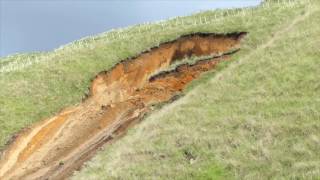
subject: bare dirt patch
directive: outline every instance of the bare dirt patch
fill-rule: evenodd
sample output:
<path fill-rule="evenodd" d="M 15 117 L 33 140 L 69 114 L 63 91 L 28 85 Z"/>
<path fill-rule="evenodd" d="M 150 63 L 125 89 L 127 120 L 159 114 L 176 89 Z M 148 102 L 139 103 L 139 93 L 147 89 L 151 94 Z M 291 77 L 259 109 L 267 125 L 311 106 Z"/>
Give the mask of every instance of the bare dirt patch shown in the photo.
<path fill-rule="evenodd" d="M 222 60 L 228 59 L 230 52 L 234 52 L 240 48 L 240 42 L 246 33 L 214 34 L 197 33 L 181 37 L 174 41 L 165 43 L 133 58 L 125 60 L 114 66 L 111 70 L 100 73 L 93 79 L 88 97 L 78 106 L 67 108 L 57 115 L 38 123 L 18 134 L 16 139 L 9 145 L 3 153 L 0 162 L 0 179 L 62 179 L 70 175 L 75 169 L 80 168 L 85 161 L 92 157 L 99 147 L 116 139 L 125 133 L 131 125 L 138 122 L 147 113 L 151 111 L 151 105 L 169 101 L 171 99 L 184 89 L 187 84 L 198 77 L 204 72 L 211 70 Z M 171 71 L 163 72 L 175 61 L 192 55 L 199 56 L 216 56 L 216 57 L 199 61 L 194 64 L 183 64 Z"/>

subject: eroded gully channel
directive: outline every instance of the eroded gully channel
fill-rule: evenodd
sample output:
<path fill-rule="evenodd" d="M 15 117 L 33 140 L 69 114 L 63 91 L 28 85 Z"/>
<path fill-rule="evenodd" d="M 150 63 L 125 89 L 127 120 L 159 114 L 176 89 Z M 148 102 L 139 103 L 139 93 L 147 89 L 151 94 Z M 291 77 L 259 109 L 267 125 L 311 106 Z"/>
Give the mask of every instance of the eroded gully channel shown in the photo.
<path fill-rule="evenodd" d="M 3 153 L 0 162 L 0 179 L 62 179 L 68 177 L 86 161 L 92 157 L 99 147 L 105 144 L 110 143 L 125 133 L 130 126 L 142 119 L 145 114 L 151 111 L 151 106 L 162 102 L 167 102 L 182 91 L 189 82 L 198 77 L 202 73 L 213 69 L 217 63 L 228 58 L 232 53 L 240 49 L 240 41 L 246 34 L 245 32 L 225 34 L 213 34 L 199 33 L 183 36 L 174 41 L 168 42 L 141 54 L 136 57 L 122 61 L 116 65 L 110 70 L 99 73 L 92 81 L 89 95 L 80 105 L 67 108 L 55 116 L 35 124 L 31 127 L 20 132 L 17 137 L 6 149 Z M 180 65 L 173 70 L 164 72 L 174 61 L 191 56 L 216 56 L 211 58 L 199 61 L 191 65 L 187 64 Z"/>

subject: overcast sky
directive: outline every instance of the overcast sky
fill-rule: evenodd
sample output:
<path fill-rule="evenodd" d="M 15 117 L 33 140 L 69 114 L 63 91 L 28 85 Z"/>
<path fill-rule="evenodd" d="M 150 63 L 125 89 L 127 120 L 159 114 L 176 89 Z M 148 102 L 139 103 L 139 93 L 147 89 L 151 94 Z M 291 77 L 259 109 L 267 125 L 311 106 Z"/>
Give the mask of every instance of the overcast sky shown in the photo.
<path fill-rule="evenodd" d="M 258 5 L 261 0 L 217 0 L 213 1 L 201 0 L 133 0 L 123 0 L 113 1 L 109 0 L 105 1 L 99 0 L 92 1 L 88 0 L 70 0 L 66 1 L 58 0 L 0 0 L 0 57 L 15 53 L 21 52 L 44 51 L 48 51 L 70 42 L 81 38 L 85 36 L 92 35 L 106 31 L 113 28 L 122 27 L 139 23 L 165 19 L 175 16 L 187 15 L 202 10 L 222 8 L 240 7 Z"/>

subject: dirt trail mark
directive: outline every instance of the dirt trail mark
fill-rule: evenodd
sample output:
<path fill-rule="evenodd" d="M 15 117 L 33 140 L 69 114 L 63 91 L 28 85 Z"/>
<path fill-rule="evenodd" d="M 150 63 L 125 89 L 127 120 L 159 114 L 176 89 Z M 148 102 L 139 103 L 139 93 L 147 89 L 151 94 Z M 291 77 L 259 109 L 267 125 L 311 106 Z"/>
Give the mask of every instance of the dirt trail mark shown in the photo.
<path fill-rule="evenodd" d="M 231 74 L 232 74 L 233 70 L 239 66 L 243 62 L 249 59 L 261 51 L 263 51 L 269 47 L 271 47 L 275 42 L 280 40 L 281 39 L 283 34 L 290 32 L 296 25 L 305 20 L 311 15 L 316 12 L 316 10 L 310 9 L 309 10 L 310 6 L 305 13 L 301 15 L 299 15 L 295 18 L 288 24 L 283 25 L 283 29 L 282 27 L 279 31 L 274 32 L 273 36 L 267 41 L 256 48 L 257 49 L 250 52 L 252 53 L 250 53 L 236 62 L 230 65 L 227 70 L 228 72 L 226 73 Z M 220 73 L 214 78 L 218 79 L 225 75 L 224 73 Z"/>
<path fill-rule="evenodd" d="M 109 71 L 99 73 L 92 82 L 89 96 L 80 105 L 66 109 L 54 117 L 38 123 L 21 133 L 17 137 L 4 152 L 0 162 L 0 179 L 61 179 L 70 175 L 75 169 L 80 168 L 85 161 L 92 157 L 98 148 L 125 133 L 129 126 L 141 120 L 145 113 L 150 112 L 150 105 L 168 101 L 184 89 L 187 84 L 202 73 L 214 68 L 218 62 L 229 57 L 228 52 L 240 49 L 240 42 L 246 33 L 218 34 L 209 34 L 199 33 L 181 37 L 174 41 L 166 43 L 141 54 L 136 57 L 120 62 Z M 190 55 L 203 56 L 213 55 L 218 57 L 199 61 L 192 65 L 186 64 L 178 66 L 175 70 L 163 73 L 158 73 L 168 68 L 175 61 Z"/>

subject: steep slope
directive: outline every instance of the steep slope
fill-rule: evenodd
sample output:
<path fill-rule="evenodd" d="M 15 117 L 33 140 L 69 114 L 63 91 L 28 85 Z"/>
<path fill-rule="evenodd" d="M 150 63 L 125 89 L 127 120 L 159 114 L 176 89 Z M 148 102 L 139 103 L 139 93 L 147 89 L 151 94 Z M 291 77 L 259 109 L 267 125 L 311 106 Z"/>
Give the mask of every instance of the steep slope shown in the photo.
<path fill-rule="evenodd" d="M 151 24 L 138 25 L 124 29 L 115 30 L 95 36 L 85 38 L 50 52 L 36 53 L 32 54 L 11 56 L 0 60 L 0 145 L 1 149 L 4 147 L 5 143 L 9 141 L 13 134 L 30 125 L 47 117 L 52 116 L 59 112 L 62 108 L 74 105 L 80 102 L 89 87 L 91 78 L 99 72 L 110 68 L 123 59 L 135 56 L 143 52 L 164 42 L 172 41 L 182 35 L 198 32 L 209 32 L 216 33 L 237 32 L 242 31 L 246 32 L 254 30 L 251 34 L 251 38 L 246 41 L 245 47 L 255 47 L 269 38 L 271 38 L 271 33 L 278 29 L 277 25 L 283 23 L 289 18 L 295 16 L 298 12 L 290 11 L 291 7 L 287 8 L 281 8 L 284 4 L 272 4 L 258 8 L 239 10 L 225 10 L 209 11 L 185 17 L 176 18 L 168 21 Z M 294 9 L 298 10 L 302 8 L 303 4 L 298 3 L 292 5 Z M 272 17 L 272 19 L 265 20 L 266 17 Z"/>
<path fill-rule="evenodd" d="M 196 78 L 202 73 L 212 69 L 219 61 L 228 57 L 226 54 L 240 48 L 240 41 L 246 33 L 234 33 L 225 35 L 203 34 L 196 34 L 182 37 L 175 41 L 166 43 L 159 46 L 134 58 L 122 61 L 109 71 L 99 73 L 92 82 L 89 97 L 81 104 L 75 107 L 68 108 L 55 116 L 39 123 L 18 135 L 4 152 L 0 164 L 0 179 L 61 179 L 72 173 L 75 168 L 79 168 L 84 161 L 90 158 L 98 148 L 118 134 L 125 130 L 127 125 L 142 118 L 146 112 L 150 112 L 150 106 L 159 103 L 168 101 L 184 88 L 189 82 Z M 191 65 L 180 65 L 174 70 L 154 76 L 152 75 L 169 67 L 170 64 L 180 59 L 191 55 L 202 56 L 222 56 L 208 60 L 203 60 Z"/>
<path fill-rule="evenodd" d="M 49 122 L 41 120 L 57 114 L 62 109 L 71 105 L 84 108 L 87 101 L 78 105 L 90 84 L 90 79 L 99 72 L 110 68 L 123 59 L 134 56 L 159 44 L 173 40 L 182 35 L 198 32 L 226 33 L 243 31 L 250 32 L 242 46 L 241 51 L 231 57 L 231 61 L 218 66 L 218 70 L 205 74 L 185 89 L 186 96 L 154 113 L 133 129 L 122 139 L 106 146 L 81 172 L 76 174 L 75 179 L 87 179 L 112 178 L 120 179 L 181 178 L 217 178 L 217 177 L 242 179 L 299 178 L 311 178 L 319 176 L 319 111 L 319 85 L 317 79 L 319 72 L 318 54 L 319 34 L 319 1 L 280 1 L 267 2 L 261 7 L 249 9 L 208 11 L 187 17 L 181 17 L 165 22 L 135 26 L 110 32 L 81 40 L 51 52 L 32 55 L 20 55 L 11 57 L 0 63 L 0 144 L 2 148 L 13 134 L 25 127 L 30 127 L 24 130 L 27 135 L 35 122 L 41 123 Z M 184 65 L 177 70 L 161 74 L 150 79 L 150 84 L 154 78 L 156 84 L 176 73 L 193 67 Z M 109 98 L 91 98 L 92 102 L 97 103 L 97 111 L 108 111 L 116 106 L 104 104 Z M 25 151 L 20 159 L 27 160 L 43 145 L 40 140 L 37 146 L 30 146 L 31 151 Z M 72 161 L 58 161 L 59 158 L 49 158 L 49 162 L 53 162 L 56 167 L 67 168 Z M 94 95 L 107 89 L 103 86 L 92 86 L 89 94 Z M 125 91 L 110 95 L 121 101 L 126 99 Z M 104 72 L 96 78 L 96 85 L 105 81 Z M 67 115 L 77 108 L 63 110 L 61 116 Z M 50 128 L 44 128 L 45 134 L 51 134 Z M 57 122 L 63 123 L 66 118 L 58 118 Z M 38 167 L 31 165 L 30 170 Z M 191 77 L 186 76 L 189 82 Z M 8 157 L 2 154 L 1 158 Z M 53 153 L 55 157 L 61 156 Z M 154 96 L 146 96 L 147 99 Z M 171 97 L 162 96 L 166 99 Z"/>
<path fill-rule="evenodd" d="M 103 177 L 110 179 L 220 179 L 316 179 L 320 177 L 320 140 L 320 110 L 319 57 L 320 17 L 319 4 L 313 2 L 312 7 L 307 7 L 280 25 L 272 37 L 246 53 L 242 51 L 234 57 L 238 59 L 219 72 L 206 75 L 188 89 L 185 96 L 148 117 L 138 126 L 132 129 L 126 137 L 112 145 L 107 146 L 81 171 L 73 179 L 83 179 Z M 251 30 L 246 40 L 250 40 L 255 30 Z"/>

